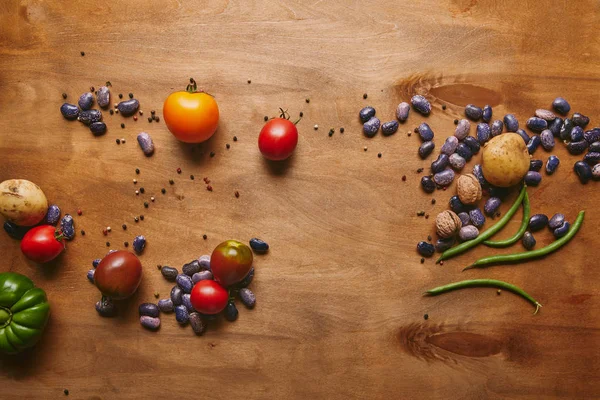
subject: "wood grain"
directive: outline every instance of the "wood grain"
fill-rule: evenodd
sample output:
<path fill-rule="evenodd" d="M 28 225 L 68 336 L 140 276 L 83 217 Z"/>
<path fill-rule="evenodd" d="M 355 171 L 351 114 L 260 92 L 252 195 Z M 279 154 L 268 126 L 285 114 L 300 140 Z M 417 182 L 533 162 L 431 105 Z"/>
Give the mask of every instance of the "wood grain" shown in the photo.
<path fill-rule="evenodd" d="M 24 273 L 49 292 L 53 314 L 42 342 L 19 358 L 0 358 L 0 399 L 62 399 L 64 387 L 73 399 L 206 398 L 433 399 L 600 398 L 599 244 L 595 227 L 599 224 L 597 183 L 582 186 L 571 171 L 574 160 L 560 144 L 553 153 L 563 160 L 557 173 L 529 192 L 534 212 L 564 212 L 571 221 L 580 209 L 587 209 L 585 224 L 575 240 L 553 256 L 523 265 L 460 273 L 466 263 L 491 251 L 480 247 L 439 267 L 430 260 L 421 265 L 414 244 L 433 233 L 432 221 L 415 215 L 421 209 L 433 216 L 444 209 L 454 189 L 428 196 L 420 191 L 418 168 L 430 165 L 416 156 L 419 138 L 405 134 L 426 119 L 413 113 L 395 136 L 365 139 L 356 113 L 365 105 L 374 105 L 383 121 L 393 119 L 396 105 L 418 92 L 429 97 L 434 109 L 428 120 L 440 145 L 467 103 L 492 104 L 496 118 L 512 111 L 521 122 L 561 94 L 598 126 L 600 95 L 600 4 L 594 1 L 550 2 L 471 0 L 402 2 L 390 1 L 185 1 L 80 1 L 4 0 L 0 8 L 0 179 L 23 178 L 36 182 L 66 212 L 84 211 L 75 224 L 87 234 L 76 238 L 56 263 L 42 267 L 24 260 L 17 243 L 0 234 L 1 270 Z M 237 323 L 214 323 L 204 337 L 194 337 L 189 327 L 179 327 L 172 316 L 165 316 L 159 333 L 144 331 L 137 321 L 137 304 L 168 294 L 170 286 L 160 275 L 155 264 L 180 266 L 231 237 L 245 241 L 256 235 L 271 243 L 271 253 L 256 259 L 256 310 L 242 309 Z M 100 319 L 93 308 L 99 292 L 84 278 L 92 260 L 112 248 L 120 248 L 139 233 L 147 236 L 142 287 L 115 319 Z M 153 108 L 162 118 L 161 105 L 168 93 L 183 87 L 190 75 L 217 98 L 221 111 L 220 128 L 212 140 L 198 147 L 176 143 L 162 122 L 149 124 L 145 118 Z M 104 113 L 109 129 L 105 137 L 95 138 L 80 123 L 64 121 L 59 112 L 63 91 L 73 103 L 82 92 L 111 80 L 113 94 L 133 92 L 145 113 L 137 122 Z M 289 161 L 278 166 L 264 162 L 255 145 L 264 115 L 274 116 L 280 106 L 296 115 L 303 110 L 298 150 Z M 522 286 L 545 306 L 537 317 L 521 298 L 491 289 L 475 289 L 427 299 L 420 294 L 430 287 L 470 277 L 500 278 Z M 153 136 L 157 148 L 155 156 L 145 159 L 134 140 L 142 129 Z M 549 231 L 538 234 L 538 247 L 552 240 Z M 517 216 L 501 235 L 514 233 L 520 222 Z M 135 197 L 133 177 L 147 190 Z M 215 191 L 207 192 L 201 178 L 209 176 Z M 101 234 L 105 225 L 114 229 L 107 238 Z M 146 220 L 135 225 L 132 217 L 142 214 Z M 540 149 L 535 156 L 545 160 L 549 154 Z M 127 138 L 127 144 L 117 146 L 116 138 Z M 143 209 L 151 195 L 158 200 Z"/>

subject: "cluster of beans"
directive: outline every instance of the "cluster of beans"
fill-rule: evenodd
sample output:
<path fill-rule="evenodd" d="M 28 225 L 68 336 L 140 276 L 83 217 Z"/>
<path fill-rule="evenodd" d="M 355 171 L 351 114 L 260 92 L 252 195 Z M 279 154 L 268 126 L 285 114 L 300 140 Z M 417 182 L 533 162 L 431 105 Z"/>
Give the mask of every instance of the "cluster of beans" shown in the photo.
<path fill-rule="evenodd" d="M 194 309 L 190 300 L 190 294 L 194 285 L 203 280 L 212 280 L 213 276 L 211 271 L 209 255 L 204 255 L 182 266 L 182 274 L 175 268 L 168 266 L 161 266 L 161 273 L 166 280 L 177 283 L 171 290 L 169 298 L 159 300 L 157 304 L 149 303 L 144 303 L 139 306 L 140 322 L 143 327 L 154 331 L 160 327 L 160 313 L 174 313 L 177 322 L 183 325 L 190 324 L 195 334 L 200 335 L 205 333 L 207 326 L 207 321 L 217 318 L 217 316 L 201 314 Z M 252 282 L 254 275 L 254 266 L 247 276 L 240 282 L 230 289 L 232 293 L 235 293 L 246 307 L 251 308 L 255 307 L 256 299 L 254 293 L 246 287 Z M 232 298 L 222 312 L 228 321 L 235 321 L 238 316 L 238 311 Z"/>
<path fill-rule="evenodd" d="M 536 246 L 536 241 L 532 233 L 533 232 L 539 231 L 546 227 L 549 228 L 557 239 L 562 237 L 567 234 L 571 226 L 571 224 L 565 219 L 565 215 L 561 213 L 556 213 L 550 218 L 544 214 L 536 214 L 530 217 L 528 224 L 528 231 L 526 231 L 522 239 L 523 246 L 528 250 L 532 250 Z"/>
<path fill-rule="evenodd" d="M 61 219 L 61 210 L 57 205 L 53 204 L 48 207 L 46 215 L 36 226 L 43 225 L 51 225 L 56 226 L 60 222 L 60 229 L 62 232 L 63 238 L 67 240 L 72 240 L 75 236 L 75 225 L 73 217 L 69 214 L 65 214 Z M 7 234 L 14 239 L 21 240 L 24 236 L 33 226 L 19 226 L 9 221 L 5 221 L 3 227 Z"/>
<path fill-rule="evenodd" d="M 60 108 L 61 113 L 66 120 L 77 120 L 88 126 L 91 132 L 96 136 L 100 136 L 106 133 L 107 127 L 103 120 L 102 112 L 98 109 L 93 109 L 94 102 L 93 87 L 92 90 L 84 93 L 79 97 L 77 105 L 68 103 L 64 103 Z M 119 112 L 125 117 L 135 114 L 139 107 L 139 100 L 131 98 L 114 105 L 115 112 Z M 107 109 L 110 104 L 110 89 L 106 86 L 101 86 L 95 92 L 95 99 L 98 106 L 103 109 Z M 111 108 L 110 112 L 112 115 L 113 111 Z"/>
<path fill-rule="evenodd" d="M 382 124 L 380 120 L 375 116 L 376 110 L 370 106 L 365 107 L 359 111 L 359 117 L 363 125 L 363 131 L 364 135 L 370 138 L 374 137 L 378 133 L 380 126 L 383 136 L 390 136 L 397 132 L 399 125 L 398 121 L 405 122 L 408 118 L 411 107 L 410 103 L 402 102 L 397 106 L 396 113 L 397 120 L 391 120 Z M 431 105 L 425 97 L 420 95 L 416 95 L 411 98 L 411 103 L 414 110 L 424 115 L 429 115 L 431 111 Z"/>

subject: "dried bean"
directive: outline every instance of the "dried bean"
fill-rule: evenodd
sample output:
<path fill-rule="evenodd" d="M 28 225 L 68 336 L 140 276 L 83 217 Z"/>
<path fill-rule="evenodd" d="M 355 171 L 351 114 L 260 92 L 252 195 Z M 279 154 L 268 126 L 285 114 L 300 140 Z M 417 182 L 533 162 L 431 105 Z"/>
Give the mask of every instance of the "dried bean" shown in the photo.
<path fill-rule="evenodd" d="M 407 120 L 409 115 L 410 107 L 409 103 L 403 102 L 398 105 L 398 106 L 396 110 L 396 116 L 399 121 L 403 122 Z"/>
<path fill-rule="evenodd" d="M 88 92 L 86 92 L 80 96 L 78 100 L 78 104 L 80 109 L 85 111 L 90 109 L 92 107 L 94 99 L 92 93 Z"/>
<path fill-rule="evenodd" d="M 269 245 L 265 242 L 262 240 L 258 238 L 251 238 L 249 242 L 250 246 L 254 252 L 258 253 L 259 254 L 265 254 L 269 249 Z"/>
<path fill-rule="evenodd" d="M 502 134 L 504 127 L 504 123 L 500 120 L 495 120 L 491 125 L 491 136 L 494 137 L 499 135 Z"/>
<path fill-rule="evenodd" d="M 479 208 L 473 208 L 473 209 L 469 211 L 469 215 L 471 222 L 471 224 L 478 228 L 482 227 L 485 223 L 486 218 L 482 212 Z"/>
<path fill-rule="evenodd" d="M 493 111 L 491 106 L 489 105 L 485 105 L 482 112 L 482 118 L 483 122 L 488 123 L 491 121 Z"/>
<path fill-rule="evenodd" d="M 455 130 L 454 136 L 459 140 L 462 140 L 469 135 L 470 127 L 470 123 L 469 121 L 465 119 L 461 119 L 458 124 Z"/>
<path fill-rule="evenodd" d="M 483 114 L 483 110 L 479 107 L 476 106 L 472 104 L 468 104 L 465 108 L 465 115 L 470 119 L 474 121 L 477 121 L 482 118 Z"/>
<path fill-rule="evenodd" d="M 182 295 L 184 294 L 182 290 L 179 286 L 174 286 L 171 291 L 170 293 L 170 297 L 174 305 L 177 306 L 182 304 Z"/>
<path fill-rule="evenodd" d="M 411 103 L 414 109 L 418 112 L 424 115 L 429 115 L 431 111 L 431 106 L 428 100 L 423 96 L 420 95 L 416 95 L 411 98 Z"/>
<path fill-rule="evenodd" d="M 528 227 L 529 231 L 533 232 L 538 231 L 546 227 L 549 221 L 548 217 L 544 214 L 536 214 L 530 217 Z"/>
<path fill-rule="evenodd" d="M 139 101 L 136 99 L 129 99 L 131 100 L 122 101 L 118 103 L 117 108 L 122 115 L 126 117 L 129 116 L 133 115 L 138 110 L 139 106 Z"/>
<path fill-rule="evenodd" d="M 463 143 L 467 145 L 470 150 L 471 150 L 472 154 L 476 154 L 480 151 L 481 147 L 480 143 L 476 138 L 471 136 L 468 136 L 464 138 Z"/>
<path fill-rule="evenodd" d="M 108 298 L 103 296 L 101 300 L 97 302 L 95 306 L 96 310 L 100 316 L 105 317 L 111 317 L 116 315 L 117 311 L 117 309 L 114 303 Z"/>
<path fill-rule="evenodd" d="M 547 128 L 547 121 L 543 119 L 536 117 L 530 117 L 526 122 L 526 126 L 531 130 L 538 133 L 542 131 Z"/>
<path fill-rule="evenodd" d="M 146 316 L 153 317 L 155 318 L 159 316 L 159 308 L 156 304 L 152 303 L 143 303 L 138 306 L 139 315 L 142 316 Z"/>
<path fill-rule="evenodd" d="M 162 299 L 158 301 L 158 307 L 161 312 L 169 313 L 174 311 L 174 305 L 171 299 L 169 298 L 167 299 Z"/>
<path fill-rule="evenodd" d="M 68 240 L 72 240 L 75 236 L 75 228 L 74 221 L 71 215 L 69 214 L 65 214 L 60 223 L 60 228 L 65 239 Z"/>
<path fill-rule="evenodd" d="M 583 153 L 587 148 L 588 147 L 588 143 L 584 140 L 576 142 L 569 142 L 567 145 L 567 149 L 571 155 L 578 155 Z"/>
<path fill-rule="evenodd" d="M 461 227 L 464 226 L 470 225 L 471 224 L 471 220 L 468 212 L 461 212 L 457 214 L 457 215 L 461 221 Z"/>
<path fill-rule="evenodd" d="M 564 221 L 562 225 L 559 227 L 553 230 L 553 233 L 556 238 L 560 238 L 564 236 L 568 233 L 570 227 L 570 223 L 568 221 Z"/>
<path fill-rule="evenodd" d="M 423 176 L 421 179 L 421 185 L 423 189 L 426 193 L 431 193 L 435 191 L 436 187 L 436 185 L 434 181 L 428 176 Z"/>
<path fill-rule="evenodd" d="M 532 159 L 534 160 L 530 160 L 530 165 L 529 170 L 539 172 L 541 169 L 543 165 L 543 161 L 538 159 Z"/>
<path fill-rule="evenodd" d="M 92 283 L 94 283 L 95 270 L 93 269 L 90 270 L 89 269 L 86 275 L 88 280 Z"/>
<path fill-rule="evenodd" d="M 435 147 L 435 146 L 434 142 L 430 141 L 421 144 L 418 150 L 418 153 L 421 158 L 424 159 L 431 154 Z"/>
<path fill-rule="evenodd" d="M 373 117 L 367 121 L 363 126 L 363 131 L 364 135 L 370 138 L 374 137 L 379 129 L 380 125 L 380 121 L 377 117 Z"/>
<path fill-rule="evenodd" d="M 524 140 L 525 144 L 529 143 L 530 139 L 530 136 L 522 129 L 518 129 L 515 133 L 521 136 L 522 139 Z"/>
<path fill-rule="evenodd" d="M 195 284 L 200 281 L 205 280 L 211 280 L 213 279 L 213 275 L 211 271 L 207 270 L 204 270 L 193 274 L 191 278 L 193 283 L 194 284 Z"/>
<path fill-rule="evenodd" d="M 541 143 L 541 140 L 539 136 L 537 135 L 533 135 L 530 140 L 527 144 L 526 146 L 528 150 L 529 154 L 533 154 L 537 149 Z"/>
<path fill-rule="evenodd" d="M 194 260 L 190 262 L 183 265 L 182 270 L 183 274 L 190 276 L 190 277 L 201 270 L 202 268 L 199 261 L 198 260 Z"/>
<path fill-rule="evenodd" d="M 488 124 L 484 123 L 479 123 L 477 126 L 476 130 L 477 138 L 478 142 L 482 145 L 484 144 L 490 139 L 491 135 L 491 130 Z"/>
<path fill-rule="evenodd" d="M 210 270 L 211 268 L 210 264 L 211 256 L 209 255 L 201 255 L 198 260 L 201 267 L 202 268 L 206 270 Z"/>
<path fill-rule="evenodd" d="M 154 145 L 151 137 L 148 133 L 144 132 L 142 132 L 137 136 L 137 140 L 143 152 L 146 156 L 151 156 L 154 152 Z"/>
<path fill-rule="evenodd" d="M 96 95 L 96 99 L 97 103 L 101 108 L 105 108 L 109 106 L 110 102 L 110 91 L 108 87 L 106 86 L 101 86 L 97 91 Z"/>
<path fill-rule="evenodd" d="M 600 164 L 596 164 L 592 169 L 592 177 L 596 180 L 600 179 Z"/>
<path fill-rule="evenodd" d="M 535 112 L 535 116 L 539 118 L 543 119 L 549 122 L 549 121 L 553 121 L 556 117 L 556 115 L 551 111 L 543 109 L 537 109 Z"/>
<path fill-rule="evenodd" d="M 362 123 L 364 123 L 368 121 L 373 117 L 375 116 L 376 112 L 376 110 L 372 107 L 369 106 L 362 108 L 359 113 L 359 117 Z"/>
<path fill-rule="evenodd" d="M 524 179 L 525 183 L 529 186 L 538 186 L 541 181 L 542 177 L 540 173 L 535 171 L 528 171 Z"/>
<path fill-rule="evenodd" d="M 457 214 L 464 212 L 467 208 L 461 201 L 459 197 L 456 195 L 450 198 L 449 202 L 449 206 L 451 210 Z"/>
<path fill-rule="evenodd" d="M 565 215 L 561 213 L 557 213 L 552 216 L 548 222 L 548 227 L 552 230 L 553 230 L 561 226 L 565 221 Z"/>
<path fill-rule="evenodd" d="M 103 259 L 94 259 L 92 262 L 92 266 L 95 268 L 97 268 L 97 267 L 101 261 Z"/>
<path fill-rule="evenodd" d="M 570 135 L 572 130 L 575 126 L 570 118 L 565 118 L 562 126 L 559 133 L 559 136 L 561 140 L 568 140 L 570 139 Z"/>
<path fill-rule="evenodd" d="M 574 113 L 571 118 L 574 124 L 575 125 L 584 128 L 589 124 L 590 120 L 590 118 L 580 113 Z"/>
<path fill-rule="evenodd" d="M 453 168 L 458 171 L 462 170 L 466 164 L 466 160 L 458 154 L 454 153 L 456 154 L 452 154 L 449 158 L 449 162 L 452 167 Z"/>
<path fill-rule="evenodd" d="M 60 209 L 57 205 L 53 204 L 48 207 L 47 213 L 42 221 L 42 224 L 52 225 L 55 226 L 58 222 L 60 219 L 61 211 Z"/>
<path fill-rule="evenodd" d="M 65 103 L 60 107 L 60 111 L 64 118 L 68 120 L 76 120 L 79 114 L 79 108 L 73 104 Z"/>
<path fill-rule="evenodd" d="M 238 319 L 238 314 L 239 314 L 237 309 L 233 301 L 229 301 L 224 311 L 225 318 L 229 321 L 232 322 Z"/>
<path fill-rule="evenodd" d="M 417 245 L 417 250 L 420 255 L 424 257 L 430 257 L 434 254 L 435 250 L 434 246 L 432 244 L 425 241 L 420 241 Z"/>
<path fill-rule="evenodd" d="M 452 247 L 452 246 L 455 242 L 455 238 L 454 237 L 450 237 L 448 238 L 440 239 L 436 240 L 435 247 L 436 251 L 438 252 L 442 252 Z"/>
<path fill-rule="evenodd" d="M 9 221 L 5 221 L 3 225 L 3 227 L 7 234 L 12 238 L 17 240 L 21 240 L 27 232 L 29 227 L 22 227 L 15 224 Z"/>
<path fill-rule="evenodd" d="M 189 320 L 189 313 L 187 308 L 183 305 L 178 305 L 174 308 L 175 310 L 175 315 L 176 319 L 179 324 L 186 324 Z"/>
<path fill-rule="evenodd" d="M 444 154 L 440 154 L 436 160 L 431 163 L 431 172 L 435 174 L 442 171 L 447 167 L 449 163 L 449 159 L 448 155 Z"/>
<path fill-rule="evenodd" d="M 473 239 L 477 238 L 479 234 L 479 230 L 475 226 L 471 225 L 467 225 L 467 226 L 462 227 L 459 232 L 459 238 L 463 241 L 473 240 Z"/>
<path fill-rule="evenodd" d="M 554 155 L 552 155 L 548 158 L 545 169 L 547 174 L 550 175 L 554 173 L 558 167 L 560 163 L 560 161 L 558 157 Z"/>
<path fill-rule="evenodd" d="M 435 174 L 434 173 L 433 179 L 436 184 L 440 186 L 447 186 L 451 184 L 454 179 L 455 175 L 454 171 L 450 169 L 447 169 L 443 171 Z"/>
<path fill-rule="evenodd" d="M 134 250 L 137 254 L 141 254 L 142 253 L 144 249 L 146 244 L 146 240 L 144 236 L 143 235 L 139 235 L 134 238 L 133 242 L 133 246 Z"/>
<path fill-rule="evenodd" d="M 591 144 L 600 141 L 600 128 L 595 128 L 584 132 L 584 140 L 589 143 Z"/>
<path fill-rule="evenodd" d="M 479 164 L 475 164 L 477 165 L 474 165 L 472 173 L 476 176 L 482 188 L 484 188 L 488 186 L 489 185 L 483 174 L 481 165 Z"/>
<path fill-rule="evenodd" d="M 94 136 L 99 136 L 103 135 L 106 131 L 107 127 L 105 123 L 101 121 L 91 123 L 89 127 L 90 130 Z"/>
<path fill-rule="evenodd" d="M 579 127 L 580 126 L 575 126 L 571 131 L 570 136 L 570 140 L 574 142 L 578 142 L 584 140 L 584 133 L 583 128 Z"/>
<path fill-rule="evenodd" d="M 519 129 L 519 125 L 518 121 L 514 115 L 512 114 L 506 114 L 503 119 L 504 123 L 505 126 L 508 132 L 515 132 Z"/>
<path fill-rule="evenodd" d="M 565 99 L 561 97 L 557 97 L 553 102 L 552 105 L 553 109 L 559 113 L 565 115 L 569 113 L 570 109 L 571 109 L 569 104 Z"/>
<path fill-rule="evenodd" d="M 190 293 L 194 285 L 194 284 L 191 278 L 187 275 L 183 274 L 179 274 L 176 278 L 176 282 L 181 289 L 186 293 Z"/>
<path fill-rule="evenodd" d="M 196 335 L 202 335 L 205 333 L 206 329 L 206 324 L 202 317 L 199 313 L 195 312 L 191 312 L 188 317 L 190 324 L 192 328 L 192 329 Z"/>
<path fill-rule="evenodd" d="M 398 121 L 392 120 L 394 121 L 389 121 L 382 124 L 381 128 L 383 136 L 390 136 L 396 133 L 399 127 L 399 125 Z"/>
<path fill-rule="evenodd" d="M 501 204 L 501 202 L 500 198 L 496 197 L 489 197 L 484 206 L 484 210 L 485 214 L 491 217 L 495 215 Z"/>
<path fill-rule="evenodd" d="M 161 273 L 166 280 L 171 281 L 175 281 L 176 278 L 178 274 L 179 274 L 177 269 L 172 267 L 167 266 L 163 266 L 161 269 Z"/>
<path fill-rule="evenodd" d="M 151 330 L 155 330 L 159 329 L 161 321 L 160 318 L 148 316 L 141 316 L 140 319 L 140 324 L 145 328 Z"/>
<path fill-rule="evenodd" d="M 553 149 L 555 145 L 554 135 L 552 133 L 549 129 L 546 129 L 541 132 L 540 136 L 541 142 L 542 147 L 547 151 L 549 151 Z"/>
<path fill-rule="evenodd" d="M 590 164 L 594 165 L 600 162 L 600 152 L 588 152 L 584 157 L 583 161 L 584 161 Z"/>
<path fill-rule="evenodd" d="M 234 285 L 234 287 L 239 288 L 243 288 L 249 286 L 253 279 L 255 271 L 254 267 L 252 267 L 247 275 L 239 282 Z"/>
<path fill-rule="evenodd" d="M 458 139 L 454 136 L 449 136 L 445 141 L 440 150 L 440 152 L 449 156 L 453 154 L 455 151 L 458 145 Z"/>
<path fill-rule="evenodd" d="M 468 145 L 464 143 L 460 143 L 457 147 L 456 152 L 458 154 L 462 157 L 467 161 L 471 161 L 469 160 L 473 157 L 473 153 L 472 151 Z"/>
<path fill-rule="evenodd" d="M 560 131 L 563 125 L 563 119 L 558 117 L 549 123 L 548 128 L 552 133 L 555 137 L 559 137 Z"/>
<path fill-rule="evenodd" d="M 81 111 L 78 116 L 78 120 L 88 126 L 93 123 L 96 122 L 102 121 L 102 113 L 98 110 L 93 109 L 91 110 Z"/>
<path fill-rule="evenodd" d="M 523 247 L 528 250 L 532 250 L 535 246 L 536 245 L 536 241 L 534 237 L 531 232 L 527 231 L 523 234 L 522 243 Z"/>
<path fill-rule="evenodd" d="M 183 294 L 182 297 L 182 303 L 186 308 L 188 311 L 189 312 L 194 312 L 195 310 L 191 302 L 191 295 L 189 294 Z"/>
<path fill-rule="evenodd" d="M 256 299 L 255 295 L 251 290 L 246 288 L 241 288 L 238 293 L 242 302 L 246 307 L 250 308 L 254 308 L 254 307 L 256 303 Z"/>
<path fill-rule="evenodd" d="M 582 161 L 579 161 L 574 164 L 574 170 L 582 183 L 584 184 L 588 182 L 592 177 L 592 170 L 590 166 L 586 163 Z"/>
<path fill-rule="evenodd" d="M 423 142 L 431 141 L 434 137 L 434 133 L 430 127 L 427 123 L 423 123 L 419 125 L 418 129 L 418 133 L 420 137 Z"/>

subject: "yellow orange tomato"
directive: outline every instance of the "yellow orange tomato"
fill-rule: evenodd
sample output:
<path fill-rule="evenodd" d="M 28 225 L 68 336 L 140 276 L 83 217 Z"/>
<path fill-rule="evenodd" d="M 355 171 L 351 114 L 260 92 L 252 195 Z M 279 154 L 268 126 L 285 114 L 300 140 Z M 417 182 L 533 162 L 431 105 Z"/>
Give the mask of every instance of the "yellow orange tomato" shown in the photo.
<path fill-rule="evenodd" d="M 165 101 L 163 108 L 163 116 L 166 124 L 169 130 L 178 140 L 188 143 L 199 143 L 208 140 L 215 132 L 217 128 L 219 119 L 219 109 L 216 101 L 213 96 L 201 91 L 196 91 L 196 83 L 191 79 L 186 91 L 180 91 L 170 94 Z"/>

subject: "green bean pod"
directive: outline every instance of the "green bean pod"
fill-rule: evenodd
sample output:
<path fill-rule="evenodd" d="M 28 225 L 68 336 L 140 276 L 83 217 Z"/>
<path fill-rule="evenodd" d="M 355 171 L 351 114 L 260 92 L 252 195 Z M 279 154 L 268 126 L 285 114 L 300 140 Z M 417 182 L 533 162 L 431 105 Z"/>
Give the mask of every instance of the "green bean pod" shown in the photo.
<path fill-rule="evenodd" d="M 512 206 L 502 218 L 498 222 L 488 229 L 480 234 L 477 238 L 462 243 L 443 252 L 436 262 L 439 263 L 440 261 L 448 259 L 464 252 L 491 237 L 499 231 L 509 222 L 520 206 L 526 193 L 526 185 L 524 185 L 519 195 Z"/>
<path fill-rule="evenodd" d="M 566 235 L 556 240 L 550 244 L 542 248 L 536 250 L 518 253 L 485 257 L 480 259 L 463 269 L 464 270 L 487 267 L 493 264 L 503 264 L 523 262 L 547 255 L 557 250 L 570 241 L 575 235 L 580 228 L 584 219 L 585 211 L 581 210 L 579 213 L 574 223 Z"/>
<path fill-rule="evenodd" d="M 512 237 L 502 240 L 497 241 L 487 240 L 482 243 L 485 245 L 491 247 L 498 248 L 502 248 L 507 247 L 512 245 L 522 238 L 528 227 L 529 220 L 530 214 L 530 205 L 529 200 L 527 192 L 523 199 L 523 216 L 522 223 L 519 229 Z"/>
<path fill-rule="evenodd" d="M 536 315 L 542 305 L 538 302 L 530 295 L 522 289 L 512 284 L 503 281 L 490 279 L 475 279 L 473 280 L 467 280 L 453 283 L 431 289 L 425 292 L 425 295 L 434 296 L 459 289 L 474 287 L 491 287 L 504 289 L 514 293 L 524 298 L 535 306 L 534 314 Z"/>

